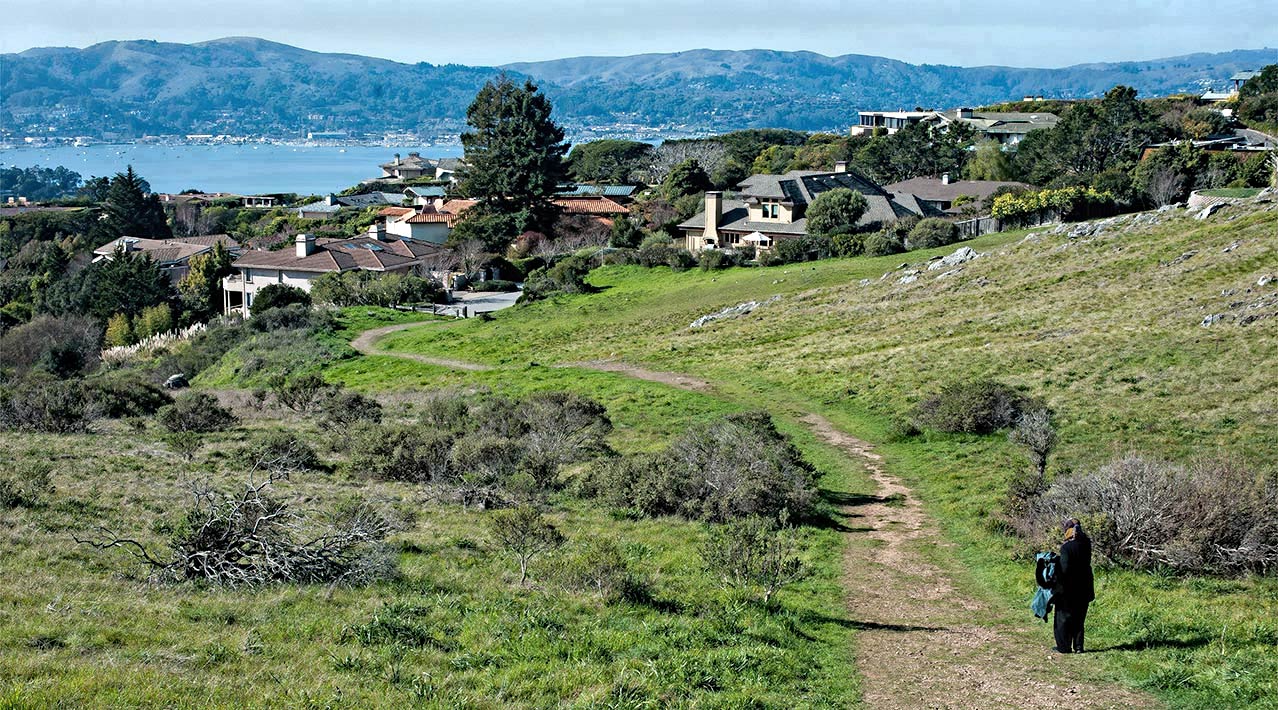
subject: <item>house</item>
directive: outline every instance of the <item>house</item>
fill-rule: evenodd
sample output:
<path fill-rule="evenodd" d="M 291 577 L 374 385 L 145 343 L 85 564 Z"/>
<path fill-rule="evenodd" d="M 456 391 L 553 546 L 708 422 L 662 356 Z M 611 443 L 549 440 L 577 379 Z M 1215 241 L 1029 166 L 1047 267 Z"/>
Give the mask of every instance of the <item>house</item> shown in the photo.
<path fill-rule="evenodd" d="M 942 212 L 908 193 L 892 193 L 859 173 L 848 170 L 847 163 L 840 161 L 833 172 L 807 171 L 792 171 L 783 175 L 768 174 L 754 175 L 739 185 L 740 199 L 725 200 L 720 192 L 707 192 L 703 211 L 678 226 L 685 233 L 686 247 L 689 251 L 746 246 L 768 249 L 778 240 L 805 236 L 807 232 L 805 212 L 808 206 L 821 193 L 838 188 L 846 188 L 860 192 L 867 200 L 868 208 L 857 225 L 865 229 L 893 223 L 902 218 L 940 216 Z"/>
<path fill-rule="evenodd" d="M 249 196 L 241 196 L 241 205 L 247 208 L 259 208 L 268 209 L 276 207 L 280 201 L 277 197 L 268 195 L 253 195 Z"/>
<path fill-rule="evenodd" d="M 340 196 L 330 194 L 322 200 L 304 205 L 297 209 L 298 217 L 305 219 L 325 219 L 331 217 L 344 208 L 362 209 L 371 207 L 392 205 L 396 206 L 403 205 L 406 197 L 403 193 L 374 192 L 356 195 Z"/>
<path fill-rule="evenodd" d="M 1232 100 L 1238 96 L 1242 84 L 1255 77 L 1259 76 L 1260 72 L 1254 71 L 1241 71 L 1232 75 L 1229 80 L 1233 85 L 1231 89 L 1225 91 L 1207 90 L 1200 98 L 1204 101 L 1211 103 L 1220 103 Z"/>
<path fill-rule="evenodd" d="M 416 152 L 410 152 L 406 158 L 401 158 L 400 154 L 395 154 L 392 161 L 381 165 L 382 173 L 381 180 L 404 180 L 426 178 L 450 182 L 456 182 L 456 172 L 464 165 L 462 160 L 455 158 L 443 158 L 439 159 L 423 158 Z"/>
<path fill-rule="evenodd" d="M 1278 142 L 1273 137 L 1255 130 L 1239 128 L 1227 133 L 1208 136 L 1204 139 L 1188 141 L 1196 148 L 1209 153 L 1226 153 L 1234 155 L 1242 161 L 1256 154 L 1271 151 L 1278 147 Z M 1142 150 L 1141 161 L 1145 160 L 1155 151 L 1161 148 L 1176 146 L 1183 144 L 1185 140 L 1170 141 L 1146 145 Z"/>
<path fill-rule="evenodd" d="M 926 203 L 938 210 L 954 215 L 958 214 L 962 208 L 954 206 L 954 202 L 961 196 L 969 196 L 985 210 L 988 210 L 990 197 L 1001 188 L 1033 189 L 1030 185 L 1020 182 L 1006 181 L 951 180 L 947 173 L 938 178 L 918 177 L 884 186 L 885 190 L 892 193 L 905 193 L 914 195 L 920 202 Z"/>
<path fill-rule="evenodd" d="M 440 211 L 432 205 L 414 208 L 406 207 L 386 207 L 377 215 L 387 234 L 416 241 L 440 245 L 445 243 L 459 218 L 458 214 Z"/>
<path fill-rule="evenodd" d="M 309 292 L 315 279 L 325 274 L 360 270 L 378 273 L 398 273 L 408 275 L 427 276 L 437 273 L 431 260 L 438 260 L 447 251 L 437 245 L 401 238 L 392 238 L 383 225 L 374 224 L 366 235 L 356 237 L 319 239 L 309 234 L 298 234 L 293 249 L 270 251 L 256 250 L 243 253 L 231 264 L 236 271 L 222 280 L 225 313 L 251 308 L 256 293 L 268 285 L 279 284 L 293 286 Z"/>
<path fill-rule="evenodd" d="M 607 198 L 622 205 L 629 204 L 634 198 L 637 188 L 631 185 L 596 185 L 574 184 L 561 187 L 556 194 L 557 197 L 581 197 L 598 196 Z"/>
<path fill-rule="evenodd" d="M 446 197 L 446 191 L 444 187 L 440 186 L 415 186 L 405 188 L 404 193 L 404 198 L 413 204 L 419 206 L 433 205 L 436 200 Z"/>
<path fill-rule="evenodd" d="M 94 250 L 93 263 L 112 260 L 118 247 L 124 254 L 132 256 L 146 255 L 159 265 L 169 278 L 175 284 L 189 272 L 190 259 L 196 255 L 211 252 L 216 244 L 221 244 L 233 255 L 240 253 L 241 245 L 227 234 L 157 240 L 124 236 L 110 242 Z"/>
<path fill-rule="evenodd" d="M 911 124 L 919 122 L 933 115 L 933 111 L 897 111 L 893 112 L 873 111 L 860 111 L 858 115 L 858 123 L 851 128 L 851 135 L 856 136 L 873 133 L 875 129 L 882 129 L 889 135 L 894 133 Z"/>
<path fill-rule="evenodd" d="M 972 127 L 980 138 L 994 140 L 1006 149 L 1013 149 L 1030 131 L 1053 128 L 1059 121 L 1059 117 L 1053 113 L 993 112 L 965 108 L 941 112 L 934 112 L 922 121 L 939 126 L 945 126 L 961 123 Z"/>

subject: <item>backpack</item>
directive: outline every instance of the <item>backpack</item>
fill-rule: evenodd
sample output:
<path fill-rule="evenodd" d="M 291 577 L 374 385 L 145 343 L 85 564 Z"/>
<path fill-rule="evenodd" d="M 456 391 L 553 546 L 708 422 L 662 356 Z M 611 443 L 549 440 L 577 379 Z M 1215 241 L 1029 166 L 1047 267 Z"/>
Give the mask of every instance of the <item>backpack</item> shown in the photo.
<path fill-rule="evenodd" d="M 1058 575 L 1059 555 L 1054 552 L 1041 552 L 1036 555 L 1036 566 L 1035 579 L 1038 587 L 1045 589 L 1051 589 L 1058 583 Z"/>

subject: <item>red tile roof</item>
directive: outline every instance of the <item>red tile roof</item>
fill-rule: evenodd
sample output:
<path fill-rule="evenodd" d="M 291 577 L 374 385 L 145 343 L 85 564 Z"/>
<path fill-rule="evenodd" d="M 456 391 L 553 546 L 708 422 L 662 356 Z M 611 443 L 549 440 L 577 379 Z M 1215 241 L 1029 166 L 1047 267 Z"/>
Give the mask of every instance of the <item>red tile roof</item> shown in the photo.
<path fill-rule="evenodd" d="M 554 203 L 569 214 L 608 215 L 628 214 L 628 210 L 618 203 L 605 197 L 597 196 L 589 196 L 587 197 L 564 197 L 553 199 Z"/>

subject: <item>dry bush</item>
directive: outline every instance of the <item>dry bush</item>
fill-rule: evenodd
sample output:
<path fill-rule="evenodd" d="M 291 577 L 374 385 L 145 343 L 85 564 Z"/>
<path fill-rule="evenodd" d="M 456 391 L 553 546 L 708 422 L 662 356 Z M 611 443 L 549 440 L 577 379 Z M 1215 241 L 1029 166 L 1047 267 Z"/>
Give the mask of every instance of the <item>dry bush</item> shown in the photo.
<path fill-rule="evenodd" d="M 642 600 L 649 596 L 649 586 L 615 538 L 601 537 L 586 540 L 567 553 L 557 556 L 554 561 L 554 579 L 567 589 L 591 592 L 609 600 L 614 599 Z"/>
<path fill-rule="evenodd" d="M 40 369 L 59 376 L 70 376 L 91 370 L 98 364 L 103 329 L 93 319 L 82 316 L 59 316 L 41 315 L 25 324 L 16 327 L 0 335 L 0 365 L 22 372 L 32 369 Z"/>
<path fill-rule="evenodd" d="M 175 397 L 173 404 L 162 407 L 156 414 L 157 422 L 170 432 L 184 432 L 207 433 L 225 430 L 235 424 L 237 419 L 229 410 L 221 406 L 217 398 L 209 393 L 201 392 L 188 392 Z"/>
<path fill-rule="evenodd" d="M 104 414 L 101 408 L 81 379 L 60 379 L 43 373 L 32 373 L 8 386 L 0 386 L 0 429 L 62 434 L 86 432 L 92 423 Z"/>
<path fill-rule="evenodd" d="M 1160 460 L 1129 455 L 1106 464 L 1092 473 L 1058 479 L 1031 504 L 1020 528 L 1031 531 L 1051 531 L 1063 517 L 1074 516 L 1084 521 L 1099 554 L 1113 562 L 1138 568 L 1167 568 L 1177 572 L 1235 574 L 1249 572 L 1268 574 L 1278 569 L 1278 478 L 1228 460 L 1202 460 L 1188 467 Z"/>
<path fill-rule="evenodd" d="M 156 551 L 134 539 L 123 537 L 106 528 L 99 528 L 100 538 L 75 540 L 99 549 L 122 548 L 149 569 L 154 580 L 164 582 L 195 581 L 224 586 L 260 586 L 272 583 L 362 584 L 386 578 L 395 574 L 393 557 L 383 541 L 393 528 L 387 518 L 366 504 L 349 506 L 323 520 L 312 520 L 294 511 L 286 502 L 268 494 L 276 478 L 257 484 L 250 483 L 237 493 L 217 491 L 199 484 L 192 486 L 193 502 L 179 521 L 169 526 L 162 551 Z"/>

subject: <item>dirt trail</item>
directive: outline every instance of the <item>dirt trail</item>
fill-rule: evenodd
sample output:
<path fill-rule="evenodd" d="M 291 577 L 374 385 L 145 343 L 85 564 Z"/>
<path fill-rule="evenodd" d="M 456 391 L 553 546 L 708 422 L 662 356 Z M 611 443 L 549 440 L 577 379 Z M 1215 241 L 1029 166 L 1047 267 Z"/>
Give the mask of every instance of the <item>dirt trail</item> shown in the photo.
<path fill-rule="evenodd" d="M 849 616 L 856 630 L 855 651 L 865 707 L 898 710 L 926 708 L 1021 708 L 1051 710 L 1062 708 L 1141 708 L 1158 706 L 1149 696 L 1114 684 L 1100 684 L 1085 680 L 1101 665 L 1086 656 L 1061 656 L 1050 649 L 1050 628 L 1014 633 L 998 622 L 981 623 L 998 615 L 988 604 L 957 589 L 951 573 L 929 561 L 926 548 L 948 547 L 910 489 L 889 473 L 871 445 L 843 432 L 822 416 L 810 412 L 801 419 L 818 437 L 862 462 L 877 485 L 876 494 L 844 506 L 847 541 L 843 579 Z M 713 391 L 712 383 L 691 376 L 648 369 L 622 362 L 599 360 L 557 365 L 612 372 L 696 392 Z M 374 342 L 383 335 L 420 324 L 404 324 L 366 331 L 351 345 L 361 353 L 382 354 L 467 370 L 492 369 L 478 364 L 375 349 Z M 1025 609 L 1025 628 L 1036 623 Z"/>
<path fill-rule="evenodd" d="M 376 342 L 385 336 L 391 333 L 425 325 L 434 325 L 433 321 L 425 323 L 414 323 L 398 324 L 371 329 L 363 332 L 350 343 L 351 347 L 358 352 L 367 355 L 379 355 L 397 357 L 437 366 L 470 371 L 485 371 L 494 369 L 487 365 L 459 360 L 432 357 L 418 354 L 382 350 L 376 346 Z"/>
<path fill-rule="evenodd" d="M 808 414 L 802 420 L 822 439 L 862 461 L 879 489 L 870 501 L 845 507 L 850 539 L 845 553 L 844 580 L 850 616 L 858 629 L 855 639 L 857 665 L 863 679 L 864 704 L 873 708 L 1125 708 L 1154 706 L 1149 698 L 1131 689 L 1085 681 L 1098 664 L 1083 656 L 1062 656 L 1050 650 L 1050 630 L 1012 635 L 995 625 L 976 622 L 995 613 L 987 604 L 956 589 L 949 572 L 931 563 L 923 552 L 927 547 L 946 546 L 915 495 L 887 470 L 869 444 L 840 431 L 820 415 Z M 1036 623 L 1025 609 L 1025 627 Z"/>

